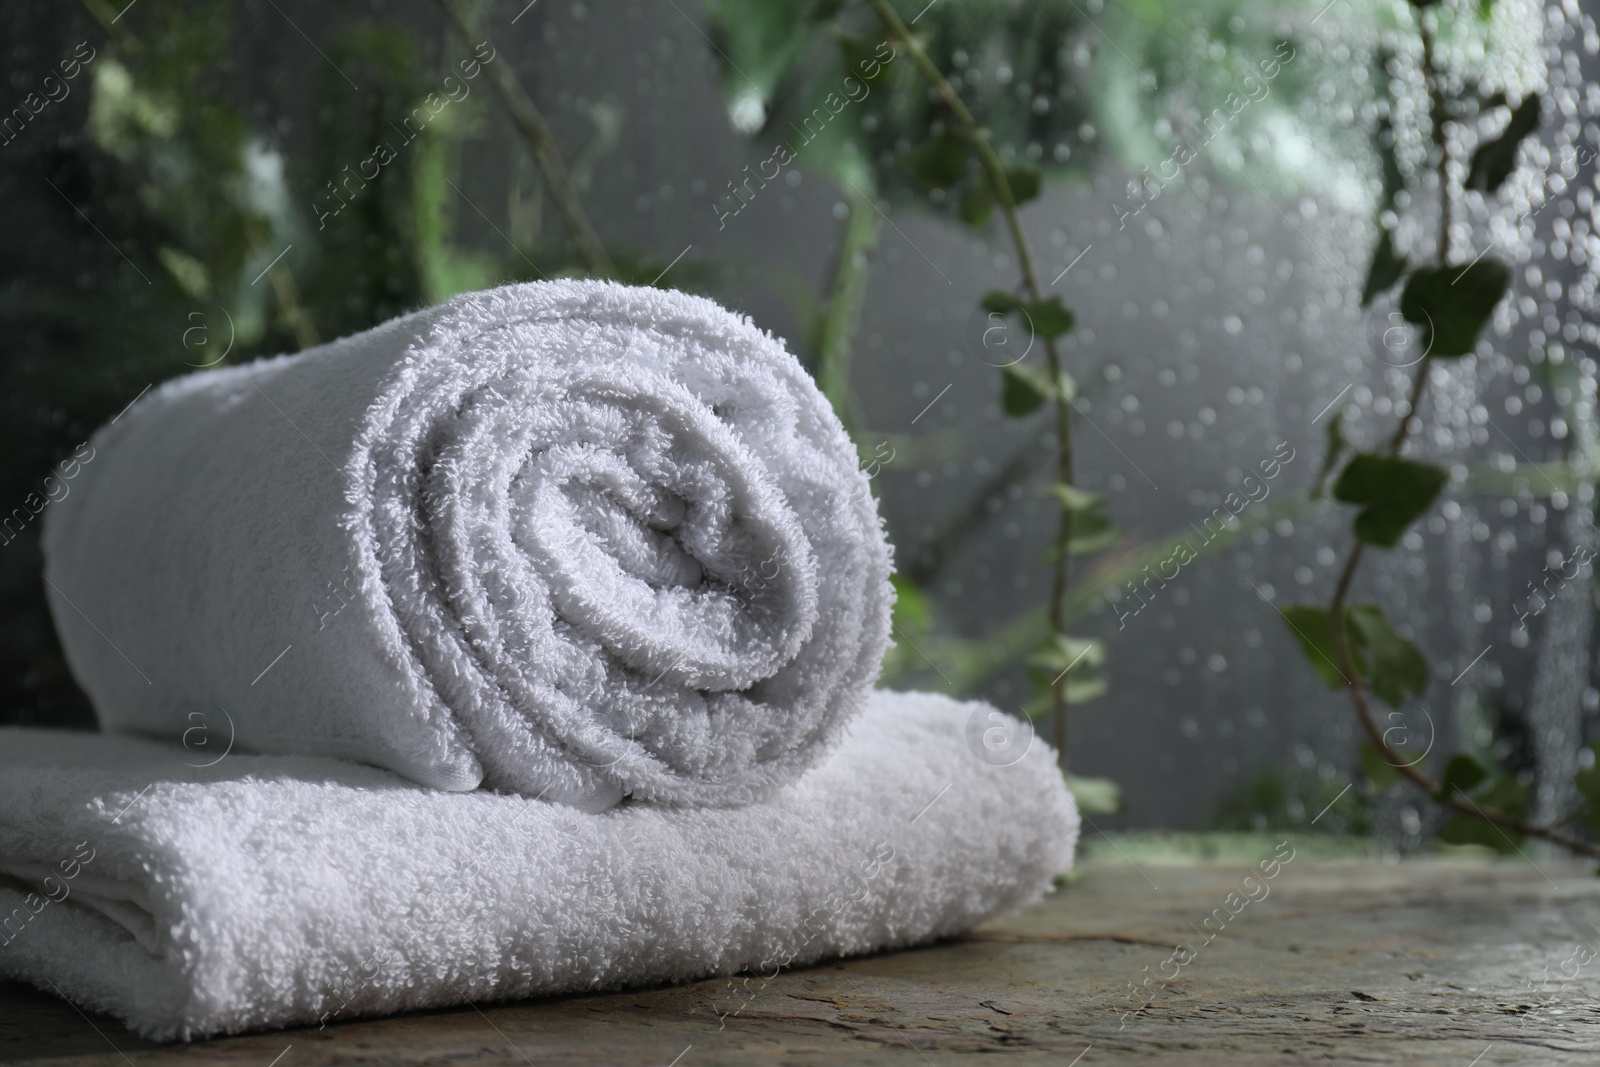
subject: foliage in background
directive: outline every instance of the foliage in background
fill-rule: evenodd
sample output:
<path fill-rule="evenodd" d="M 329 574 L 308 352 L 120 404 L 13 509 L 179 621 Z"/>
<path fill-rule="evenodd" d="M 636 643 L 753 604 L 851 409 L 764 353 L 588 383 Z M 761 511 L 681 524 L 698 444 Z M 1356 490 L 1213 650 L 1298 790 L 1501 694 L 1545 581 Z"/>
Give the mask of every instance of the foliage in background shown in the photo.
<path fill-rule="evenodd" d="M 1275 830 L 1314 831 L 1319 833 L 1363 835 L 1371 833 L 1373 798 L 1377 791 L 1374 787 L 1357 794 L 1347 793 L 1345 780 L 1330 763 L 1316 768 L 1303 768 L 1297 765 L 1286 771 L 1268 771 L 1254 777 L 1224 795 L 1213 823 L 1216 830 L 1261 832 Z"/>
<path fill-rule="evenodd" d="M 1411 364 L 1409 397 L 1391 436 L 1363 448 L 1344 439 L 1339 416 L 1330 421 L 1324 474 L 1331 476 L 1332 499 L 1353 508 L 1353 542 L 1328 605 L 1292 605 L 1279 611 L 1312 666 L 1330 688 L 1346 690 L 1366 738 L 1361 762 L 1373 786 L 1382 792 L 1405 780 L 1453 814 L 1438 836 L 1442 842 L 1517 852 L 1524 837 L 1536 837 L 1600 859 L 1600 847 L 1568 832 L 1567 827 L 1582 811 L 1540 823 L 1529 819 L 1529 778 L 1466 750 L 1450 756 L 1436 777 L 1424 767 L 1429 753 L 1408 751 L 1377 718 L 1372 700 L 1401 714 L 1410 699 L 1425 695 L 1433 674 L 1424 653 L 1390 624 L 1380 604 L 1350 604 L 1353 581 L 1368 549 L 1392 549 L 1415 522 L 1428 512 L 1451 478 L 1446 468 L 1402 455 L 1437 363 L 1474 355 L 1485 327 L 1510 286 L 1511 268 L 1483 252 L 1468 261 L 1451 256 L 1452 208 L 1458 195 L 1451 174 L 1447 123 L 1497 110 L 1509 112 L 1500 133 L 1477 144 L 1463 186 L 1487 196 L 1497 193 L 1513 171 L 1520 145 L 1538 126 L 1542 100 L 1531 92 L 1513 105 L 1502 90 L 1490 96 L 1452 92 L 1436 60 L 1440 30 L 1489 16 L 1489 4 L 1445 6 L 1434 0 L 1411 0 L 1415 17 L 1440 207 L 1433 261 L 1415 265 L 1402 253 L 1395 234 L 1400 183 L 1387 183 L 1379 219 L 1380 235 L 1361 295 L 1364 307 L 1399 285 L 1398 312 L 1413 328 L 1421 353 Z M 1581 772 L 1577 788 L 1591 804 L 1600 799 L 1600 772 Z"/>

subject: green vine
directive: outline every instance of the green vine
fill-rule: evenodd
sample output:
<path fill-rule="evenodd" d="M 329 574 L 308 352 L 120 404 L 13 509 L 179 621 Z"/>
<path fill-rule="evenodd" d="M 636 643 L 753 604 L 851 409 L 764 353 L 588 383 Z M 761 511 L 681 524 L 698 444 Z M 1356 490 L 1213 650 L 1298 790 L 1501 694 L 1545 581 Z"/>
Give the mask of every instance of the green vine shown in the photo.
<path fill-rule="evenodd" d="M 1106 682 L 1089 671 L 1105 662 L 1103 643 L 1067 634 L 1066 607 L 1071 557 L 1103 548 L 1116 538 L 1113 526 L 1100 510 L 1104 497 L 1078 489 L 1074 483 L 1072 415 L 1077 386 L 1064 367 L 1057 340 L 1072 328 L 1075 321 L 1058 296 L 1044 295 L 1018 214 L 1019 205 L 1039 195 L 1040 173 L 1030 167 L 1007 164 L 993 147 L 988 130 L 979 124 L 951 84 L 887 0 L 869 0 L 888 34 L 903 46 L 916 69 L 934 89 L 952 121 L 909 154 L 908 162 L 919 179 L 930 188 L 949 189 L 960 183 L 970 158 L 977 158 L 983 181 L 969 187 L 960 202 L 960 214 L 969 224 L 982 225 L 994 208 L 1000 212 L 1016 253 L 1020 274 L 1020 294 L 994 290 L 983 297 L 982 307 L 990 316 L 1015 317 L 1030 336 L 1043 342 L 1045 366 L 1017 362 L 1002 369 L 1002 407 L 1008 416 L 1027 417 L 1046 404 L 1051 405 L 1055 430 L 1055 458 L 1052 483 L 1045 488 L 1057 504 L 1059 522 L 1050 549 L 1051 578 L 1047 614 L 1051 638 L 1028 659 L 1036 685 L 1046 692 L 1053 741 L 1065 769 L 1070 706 L 1102 694 Z"/>
<path fill-rule="evenodd" d="M 1362 765 L 1379 790 L 1405 780 L 1454 814 L 1439 835 L 1445 843 L 1486 845 L 1500 851 L 1517 850 L 1522 837 L 1536 837 L 1586 856 L 1600 858 L 1600 847 L 1563 829 L 1576 816 L 1540 824 L 1527 819 L 1528 784 L 1465 753 L 1454 754 L 1437 780 L 1421 769 L 1423 758 L 1391 743 L 1377 719 L 1371 698 L 1398 710 L 1409 696 L 1421 696 L 1432 675 L 1424 653 L 1390 626 L 1380 605 L 1349 603 L 1354 580 L 1368 549 L 1393 549 L 1410 526 L 1430 509 L 1449 479 L 1446 469 L 1402 456 L 1436 364 L 1473 354 L 1485 325 L 1509 288 L 1511 269 L 1487 255 L 1462 264 L 1450 258 L 1452 188 L 1446 123 L 1465 111 L 1466 100 L 1448 98 L 1435 62 L 1436 0 L 1410 0 L 1417 14 L 1440 199 L 1437 250 L 1432 264 L 1413 266 L 1397 252 L 1393 232 L 1383 225 L 1363 290 L 1363 307 L 1402 282 L 1399 312 L 1417 331 L 1424 350 L 1416 364 L 1405 409 L 1395 430 L 1373 450 L 1353 450 L 1343 438 L 1339 418 L 1330 423 L 1325 477 L 1337 470 L 1330 492 L 1335 501 L 1357 508 L 1353 521 L 1354 540 L 1327 606 L 1292 605 L 1281 612 L 1310 662 L 1331 688 L 1344 688 L 1367 740 L 1362 750 Z M 1531 95 L 1515 108 L 1503 134 L 1476 147 L 1465 186 L 1493 196 L 1512 172 L 1520 142 L 1538 126 L 1539 98 Z M 1592 800 L 1600 790 L 1600 774 L 1580 775 L 1579 789 Z M 1479 102 L 1481 107 L 1507 106 L 1502 95 Z"/>

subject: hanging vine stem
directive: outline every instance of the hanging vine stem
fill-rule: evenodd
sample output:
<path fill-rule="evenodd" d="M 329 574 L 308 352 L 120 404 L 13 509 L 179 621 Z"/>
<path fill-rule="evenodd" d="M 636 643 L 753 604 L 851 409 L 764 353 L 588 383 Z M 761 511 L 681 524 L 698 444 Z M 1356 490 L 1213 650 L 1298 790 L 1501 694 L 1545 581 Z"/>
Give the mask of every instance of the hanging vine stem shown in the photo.
<path fill-rule="evenodd" d="M 1023 285 L 1031 301 L 1043 301 L 1030 250 L 1020 223 L 1015 200 L 1003 162 L 989 141 L 988 131 L 981 126 L 887 0 L 869 0 L 888 32 L 904 45 L 913 63 L 952 113 L 974 149 L 1005 221 L 1018 258 Z M 1062 364 L 1055 337 L 1043 338 L 1052 388 L 1051 399 L 1056 419 L 1055 479 L 1062 485 L 1073 486 L 1073 442 L 1070 400 L 1061 387 Z M 1073 535 L 1074 511 L 1063 504 L 1060 515 L 1047 616 L 1053 633 L 1064 634 L 1065 622 L 1063 615 L 1070 562 L 1069 548 Z M 1051 684 L 1052 737 L 1063 769 L 1066 763 L 1069 706 L 1066 671 L 1062 671 Z"/>
<path fill-rule="evenodd" d="M 1329 645 L 1337 671 L 1344 678 L 1346 690 L 1365 734 L 1381 759 L 1406 780 L 1443 805 L 1463 815 L 1493 824 L 1501 829 L 1548 841 L 1581 855 L 1600 859 L 1600 845 L 1567 834 L 1559 828 L 1572 821 L 1572 815 L 1544 825 L 1527 821 L 1492 807 L 1485 808 L 1454 787 L 1442 797 L 1440 782 L 1426 774 L 1387 741 L 1368 702 L 1360 674 L 1355 665 L 1344 623 L 1346 601 L 1366 548 L 1358 539 L 1351 549 L 1339 577 L 1328 612 Z M 1438 150 L 1437 174 L 1440 188 L 1441 206 L 1436 262 L 1441 269 L 1449 264 L 1451 201 L 1448 171 L 1450 162 L 1445 133 L 1445 107 L 1434 62 L 1434 39 L 1425 19 L 1420 19 L 1424 76 L 1430 103 L 1433 142 Z M 1407 407 L 1396 429 L 1384 445 L 1384 452 L 1392 458 L 1400 456 L 1425 393 L 1433 364 L 1431 349 L 1421 357 L 1411 386 Z"/>

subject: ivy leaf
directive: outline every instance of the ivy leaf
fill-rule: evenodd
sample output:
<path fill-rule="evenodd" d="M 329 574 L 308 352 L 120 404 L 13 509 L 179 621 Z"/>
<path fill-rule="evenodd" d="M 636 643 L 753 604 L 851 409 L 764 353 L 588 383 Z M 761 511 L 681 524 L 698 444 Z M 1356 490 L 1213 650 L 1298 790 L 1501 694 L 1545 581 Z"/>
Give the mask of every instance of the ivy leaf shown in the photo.
<path fill-rule="evenodd" d="M 1470 796 L 1474 806 L 1483 811 L 1496 811 L 1516 819 L 1523 819 L 1527 813 L 1529 786 L 1516 777 L 1497 767 L 1489 767 L 1468 755 L 1458 754 L 1447 764 L 1436 798 L 1447 801 L 1455 792 Z M 1514 852 L 1523 836 L 1468 812 L 1459 812 L 1440 833 L 1439 840 L 1449 844 L 1471 844 L 1485 846 L 1503 853 Z"/>
<path fill-rule="evenodd" d="M 888 75 L 889 67 L 880 60 L 879 51 L 884 42 L 883 38 L 851 34 L 836 29 L 835 33 L 839 43 L 842 59 L 849 76 L 871 84 L 880 82 Z M 872 75 L 868 77 L 867 70 L 872 70 Z"/>
<path fill-rule="evenodd" d="M 1025 301 L 1002 290 L 992 290 L 984 295 L 980 302 L 984 309 L 991 312 L 1004 314 L 1018 312 L 1023 315 L 1030 330 L 1036 335 L 1048 340 L 1071 330 L 1075 323 L 1074 315 L 1064 307 L 1059 296 L 1052 296 L 1036 301 Z"/>
<path fill-rule="evenodd" d="M 1076 512 L 1083 512 L 1098 506 L 1104 502 L 1106 498 L 1104 494 L 1091 493 L 1064 483 L 1053 483 L 1040 489 L 1040 493 L 1055 496 L 1064 508 Z"/>
<path fill-rule="evenodd" d="M 1474 844 L 1488 847 L 1502 853 L 1516 852 L 1523 835 L 1494 824 L 1474 814 L 1462 812 L 1457 814 L 1440 832 L 1439 840 L 1449 844 Z M 1493 810 L 1518 819 L 1526 816 L 1529 786 L 1513 776 L 1498 770 L 1490 771 L 1477 764 L 1477 769 L 1488 776 L 1488 786 L 1479 790 L 1472 800 L 1483 810 Z M 1459 756 L 1451 760 L 1452 765 L 1464 757 Z"/>
<path fill-rule="evenodd" d="M 1074 514 L 1070 540 L 1067 546 L 1068 554 L 1072 556 L 1088 555 L 1099 551 L 1115 543 L 1119 535 L 1119 530 L 1108 516 L 1096 509 Z"/>
<path fill-rule="evenodd" d="M 1051 396 L 1051 382 L 1047 371 L 1035 365 L 1019 363 L 1002 367 L 1002 408 L 1005 414 L 1015 417 L 1025 417 L 1039 408 Z"/>
<path fill-rule="evenodd" d="M 1112 519 L 1099 510 L 1089 510 L 1074 513 L 1070 539 L 1066 547 L 1068 556 L 1083 556 L 1098 552 L 1116 543 L 1121 532 Z M 1061 555 L 1062 547 L 1058 538 L 1052 542 L 1041 555 L 1042 562 L 1052 565 Z"/>
<path fill-rule="evenodd" d="M 1052 680 L 1063 672 L 1084 671 L 1104 664 L 1106 656 L 1105 644 L 1098 639 L 1080 638 L 1058 633 L 1041 649 L 1029 658 L 1029 663 L 1047 671 Z"/>
<path fill-rule="evenodd" d="M 959 215 L 963 222 L 975 228 L 981 228 L 989 217 L 995 203 L 987 183 L 980 183 L 970 188 L 963 196 L 959 205 Z"/>
<path fill-rule="evenodd" d="M 1337 688 L 1347 685 L 1347 680 L 1336 665 L 1331 640 L 1328 608 L 1315 605 L 1295 604 L 1281 609 L 1282 616 L 1298 642 L 1307 660 L 1322 678 L 1329 688 Z"/>
<path fill-rule="evenodd" d="M 1049 714 L 1053 706 L 1053 683 L 1061 675 L 1061 670 L 1044 670 L 1032 665 L 1027 672 L 1035 694 L 1022 710 L 1027 719 L 1035 720 Z M 1103 696 L 1108 689 L 1108 683 L 1104 677 L 1079 670 L 1069 673 L 1062 683 L 1068 704 L 1081 704 Z"/>
<path fill-rule="evenodd" d="M 1365 543 L 1387 548 L 1395 545 L 1409 524 L 1427 511 L 1448 479 L 1448 472 L 1441 467 L 1396 457 L 1359 452 L 1346 466 L 1333 486 L 1333 495 L 1338 501 L 1363 507 L 1353 523 L 1356 538 Z"/>
<path fill-rule="evenodd" d="M 1521 835 L 1514 835 L 1474 815 L 1458 812 L 1443 828 L 1437 837 L 1440 842 L 1453 845 L 1479 845 L 1505 854 L 1515 850 L 1515 838 Z"/>
<path fill-rule="evenodd" d="M 944 189 L 954 185 L 964 173 L 973 148 L 967 138 L 952 129 L 944 128 L 907 154 L 906 161 L 914 176 L 923 184 L 931 188 Z"/>
<path fill-rule="evenodd" d="M 1448 801 L 1454 791 L 1458 790 L 1465 795 L 1469 795 L 1475 788 L 1490 776 L 1490 771 L 1477 760 L 1468 754 L 1462 753 L 1451 758 L 1439 783 L 1436 799 L 1442 802 Z"/>
<path fill-rule="evenodd" d="M 1125 811 L 1126 807 L 1120 787 L 1112 780 L 1105 778 L 1090 778 L 1064 774 L 1064 781 L 1079 811 L 1088 814 L 1116 814 Z"/>
<path fill-rule="evenodd" d="M 1098 675 L 1079 675 L 1075 673 L 1069 675 L 1065 681 L 1065 694 L 1069 703 L 1074 705 L 1084 703 L 1098 698 L 1106 693 L 1109 687 L 1106 679 Z"/>
<path fill-rule="evenodd" d="M 992 290 L 984 294 L 980 301 L 983 308 L 988 311 L 1004 314 L 1015 310 L 1023 306 L 1023 302 L 1013 294 L 1000 290 Z"/>
<path fill-rule="evenodd" d="M 1473 153 L 1465 188 L 1489 194 L 1495 194 L 1514 170 L 1517 151 L 1522 141 L 1535 131 L 1540 121 L 1542 102 L 1537 94 L 1531 94 L 1519 103 L 1504 131 L 1494 140 L 1480 144 Z"/>
<path fill-rule="evenodd" d="M 999 200 L 986 176 L 983 180 L 976 183 L 962 196 L 959 206 L 959 215 L 964 222 L 976 228 L 984 225 Z M 1018 206 L 1037 197 L 1041 188 L 1041 173 L 1036 169 L 1022 164 L 1005 168 L 1004 172 L 1014 205 Z"/>
<path fill-rule="evenodd" d="M 1419 269 L 1409 277 L 1402 292 L 1400 310 L 1406 321 L 1423 326 L 1424 351 L 1438 358 L 1451 358 L 1471 354 L 1483 327 L 1509 286 L 1510 271 L 1503 263 L 1485 257 L 1464 267 L 1452 266 Z"/>
<path fill-rule="evenodd" d="M 1391 629 L 1377 604 L 1363 604 L 1347 607 L 1344 618 L 1345 634 L 1353 670 L 1380 700 L 1392 707 L 1400 707 L 1407 692 L 1418 695 L 1425 690 L 1430 676 L 1427 661 L 1414 644 Z M 1332 644 L 1328 608 L 1316 605 L 1291 605 L 1282 609 L 1282 615 L 1309 662 L 1330 689 L 1345 687 L 1352 679 L 1347 679 L 1337 666 Z"/>
<path fill-rule="evenodd" d="M 1360 604 L 1346 608 L 1346 627 L 1358 671 L 1367 682 L 1375 696 L 1394 709 L 1402 706 L 1407 692 L 1419 696 L 1426 690 L 1430 675 L 1427 660 L 1413 643 L 1394 631 L 1377 604 Z"/>
<path fill-rule="evenodd" d="M 1362 307 L 1368 307 L 1376 297 L 1393 286 L 1400 278 L 1408 265 L 1407 260 L 1396 252 L 1391 231 L 1385 226 L 1375 250 L 1364 285 L 1361 302 Z"/>
<path fill-rule="evenodd" d="M 1023 165 L 1012 165 L 1004 168 L 1004 172 L 1014 205 L 1019 206 L 1038 197 L 1041 189 L 1041 172 L 1034 167 Z"/>
<path fill-rule="evenodd" d="M 1497 810 L 1515 818 L 1521 819 L 1526 816 L 1529 786 L 1514 776 L 1503 772 L 1497 772 L 1492 776 L 1489 786 L 1478 793 L 1477 800 L 1484 809 Z M 1502 846 L 1510 849 L 1502 838 Z"/>
<path fill-rule="evenodd" d="M 1024 304 L 1022 309 L 1030 321 L 1035 334 L 1047 340 L 1052 339 L 1071 330 L 1075 322 L 1074 315 L 1063 306 L 1059 296 L 1052 296 L 1041 300 Z"/>

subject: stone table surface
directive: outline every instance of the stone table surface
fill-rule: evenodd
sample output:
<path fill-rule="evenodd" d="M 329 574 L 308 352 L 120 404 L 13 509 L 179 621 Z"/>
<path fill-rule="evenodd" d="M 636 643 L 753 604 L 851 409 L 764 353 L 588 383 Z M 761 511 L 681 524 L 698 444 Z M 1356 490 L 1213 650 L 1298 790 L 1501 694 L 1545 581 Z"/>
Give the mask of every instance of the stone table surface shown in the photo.
<path fill-rule="evenodd" d="M 931 947 L 815 966 L 745 983 L 724 979 L 650 990 L 474 1006 L 166 1047 L 142 1041 L 108 1017 L 84 1015 L 70 1004 L 22 985 L 0 983 L 0 1062 L 63 1065 L 231 1064 L 278 1067 L 324 1064 L 496 1064 L 688 1067 L 760 1063 L 807 1065 L 991 1063 L 1249 1065 L 1278 1064 L 1436 1064 L 1448 1067 L 1600 1063 L 1600 881 L 1586 870 L 1553 865 L 1318 863 L 1303 859 L 1281 867 L 1272 881 L 1241 884 L 1249 866 L 1155 866 L 1116 861 L 1091 863 L 1078 881 L 1025 912 Z"/>

